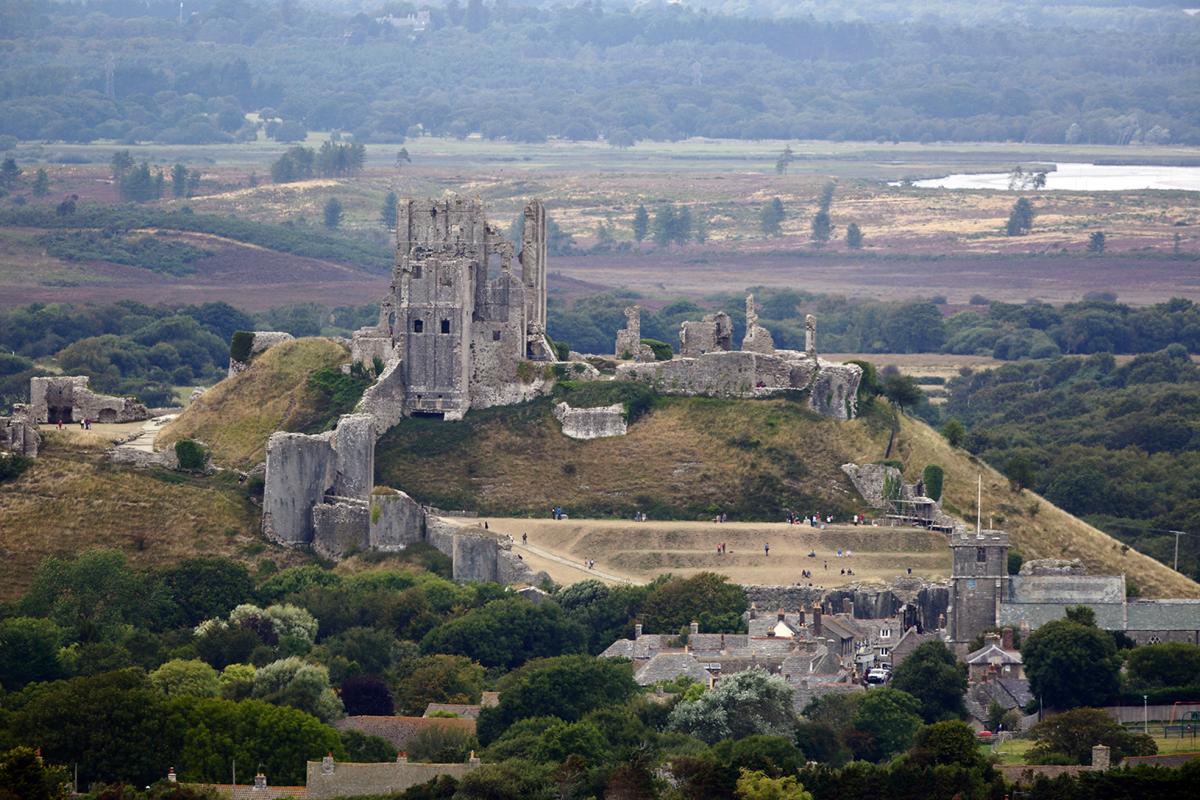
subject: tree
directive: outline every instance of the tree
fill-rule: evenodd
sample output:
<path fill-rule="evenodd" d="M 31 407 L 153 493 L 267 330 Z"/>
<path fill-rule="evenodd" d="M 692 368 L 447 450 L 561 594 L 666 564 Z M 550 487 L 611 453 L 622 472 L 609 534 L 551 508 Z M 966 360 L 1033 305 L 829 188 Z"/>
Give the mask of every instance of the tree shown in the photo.
<path fill-rule="evenodd" d="M 730 772 L 741 770 L 759 771 L 771 777 L 794 774 L 805 764 L 805 754 L 801 752 L 789 738 L 779 736 L 761 735 L 752 735 L 736 740 L 722 740 L 713 749 L 714 755 L 724 764 L 728 765 Z"/>
<path fill-rule="evenodd" d="M 190 660 L 174 659 L 165 663 L 149 674 L 150 684 L 169 697 L 217 697 L 221 689 L 218 673 L 210 666 L 201 660 Z"/>
<path fill-rule="evenodd" d="M 402 713 L 420 715 L 429 703 L 478 703 L 484 686 L 484 668 L 469 658 L 455 655 L 437 654 L 416 659 L 407 674 L 398 681 L 395 687 L 396 704 Z"/>
<path fill-rule="evenodd" d="M 341 202 L 335 197 L 329 199 L 325 204 L 323 210 L 323 220 L 325 227 L 332 229 L 336 229 L 341 225 L 343 214 L 343 208 Z"/>
<path fill-rule="evenodd" d="M 883 387 L 885 397 L 902 412 L 907 408 L 917 405 L 923 397 L 923 393 L 912 377 L 898 373 L 890 375 L 885 379 Z"/>
<path fill-rule="evenodd" d="M 16 800 L 65 800 L 69 795 L 70 780 L 66 768 L 46 766 L 38 752 L 30 747 L 17 747 L 0 754 L 0 797 Z"/>
<path fill-rule="evenodd" d="M 252 597 L 255 583 L 244 565 L 227 559 L 214 557 L 200 557 L 185 560 L 163 572 L 160 579 L 176 611 L 172 620 L 173 625 L 194 626 L 207 619 L 225 616 L 235 607 Z"/>
<path fill-rule="evenodd" d="M 980 750 L 975 732 L 965 723 L 959 720 L 946 720 L 923 726 L 918 731 L 909 757 L 914 763 L 924 766 L 955 765 L 970 769 L 983 767 L 986 762 Z"/>
<path fill-rule="evenodd" d="M 966 430 L 962 423 L 956 418 L 949 418 L 943 425 L 940 431 L 942 435 L 953 448 L 961 447 L 966 438 Z"/>
<path fill-rule="evenodd" d="M 171 173 L 171 181 L 172 193 L 175 198 L 182 198 L 187 196 L 188 170 L 182 163 L 176 163 L 173 167 Z"/>
<path fill-rule="evenodd" d="M 651 632 L 672 633 L 686 627 L 693 621 L 698 621 L 701 632 L 719 632 L 741 629 L 742 615 L 746 609 L 745 594 L 739 586 L 730 582 L 727 576 L 709 572 L 704 572 L 685 579 L 672 577 L 655 587 L 646 598 L 642 609 L 644 626 Z"/>
<path fill-rule="evenodd" d="M 821 209 L 814 216 L 811 223 L 811 240 L 819 246 L 822 246 L 828 242 L 832 234 L 832 226 L 830 216 L 828 211 Z"/>
<path fill-rule="evenodd" d="M 791 709 L 793 689 L 781 677 L 771 675 L 760 669 L 750 669 L 722 679 L 714 688 L 704 693 L 697 700 L 681 702 L 672 710 L 668 718 L 668 728 L 688 734 L 712 744 L 724 739 L 738 739 L 757 734 L 783 736 L 791 734 L 794 718 Z"/>
<path fill-rule="evenodd" d="M 668 247 L 675 238 L 676 224 L 676 210 L 673 205 L 667 204 L 656 209 L 653 225 L 653 236 L 655 244 L 660 247 Z"/>
<path fill-rule="evenodd" d="M 431 630 L 421 641 L 422 652 L 462 655 L 477 661 L 485 667 L 515 668 L 530 659 L 582 652 L 585 646 L 586 634 L 581 627 L 568 618 L 557 604 L 545 602 L 538 607 L 521 597 L 510 597 L 490 602 Z"/>
<path fill-rule="evenodd" d="M 330 687 L 328 668 L 308 663 L 296 655 L 273 662 L 256 671 L 253 692 L 254 697 L 276 705 L 287 705 L 313 715 L 324 721 L 330 721 L 343 715 L 343 706 L 341 701 Z"/>
<path fill-rule="evenodd" d="M 110 160 L 112 171 L 113 180 L 119 182 L 129 170 L 133 168 L 135 162 L 128 150 L 114 152 Z"/>
<path fill-rule="evenodd" d="M 1106 237 L 1104 231 L 1094 231 L 1089 236 L 1087 248 L 1088 253 L 1101 254 L 1105 251 Z"/>
<path fill-rule="evenodd" d="M 69 638 L 83 642 L 94 642 L 108 638 L 117 626 L 151 618 L 161 608 L 149 582 L 129 569 L 122 554 L 111 550 L 89 550 L 69 561 L 53 557 L 44 559 L 35 574 L 32 585 L 20 602 L 20 608 L 31 616 L 49 617 L 61 627 Z"/>
<path fill-rule="evenodd" d="M 1048 708 L 1069 709 L 1085 705 L 1105 703 L 1118 692 L 1120 661 L 1112 637 L 1103 631 L 1065 619 L 1048 622 L 1032 633 L 1022 647 L 1022 657 L 1031 692 Z"/>
<path fill-rule="evenodd" d="M 861 249 L 863 245 L 863 236 L 860 228 L 857 223 L 852 222 L 847 226 L 846 233 L 846 244 L 851 249 Z"/>
<path fill-rule="evenodd" d="M 1028 754 L 1031 763 L 1052 763 L 1091 764 L 1092 747 L 1101 744 L 1109 747 L 1111 762 L 1116 763 L 1128 756 L 1153 755 L 1158 751 L 1153 739 L 1145 734 L 1129 732 L 1103 710 L 1096 708 L 1078 708 L 1048 718 L 1036 724 L 1027 735 L 1036 743 Z"/>
<path fill-rule="evenodd" d="M 389 191 L 385 196 L 381 210 L 380 219 L 384 227 L 389 230 L 394 230 L 398 222 L 397 214 L 398 212 L 398 199 L 397 194 L 393 191 Z"/>
<path fill-rule="evenodd" d="M 479 719 L 478 736 L 485 745 L 491 743 L 506 729 L 519 720 L 552 715 L 566 722 L 576 722 L 592 710 L 621 705 L 638 692 L 629 663 L 583 655 L 573 655 L 534 661 L 507 678 L 511 683 L 502 690 L 497 707 L 483 709 Z"/>
<path fill-rule="evenodd" d="M 52 620 L 28 617 L 14 617 L 0 621 L 0 686 L 3 690 L 13 692 L 34 681 L 48 681 L 58 679 L 62 673 L 62 666 L 59 659 L 59 651 L 63 638 L 63 631 Z"/>
<path fill-rule="evenodd" d="M 1161 688 L 1194 685 L 1200 681 L 1200 646 L 1181 642 L 1164 642 L 1135 648 L 1126 656 L 1126 667 L 1130 684 L 1147 688 Z"/>
<path fill-rule="evenodd" d="M 773 778 L 760 771 L 751 771 L 743 768 L 739 772 L 736 788 L 738 800 L 812 800 L 813 795 L 805 790 L 795 777 L 790 776 Z"/>
<path fill-rule="evenodd" d="M 693 225 L 693 238 L 696 243 L 703 244 L 707 242 L 709 237 L 708 221 L 706 215 L 700 213 L 695 218 Z"/>
<path fill-rule="evenodd" d="M 348 678 L 342 682 L 340 695 L 347 715 L 353 716 L 359 715 L 392 716 L 395 712 L 394 702 L 385 680 L 373 675 L 359 675 Z"/>
<path fill-rule="evenodd" d="M 1033 485 L 1036 478 L 1036 471 L 1032 459 L 1026 453 L 1015 453 L 1005 462 L 1004 473 L 1010 484 L 1012 491 L 1016 492 Z"/>
<path fill-rule="evenodd" d="M 774 197 L 772 201 L 764 206 L 760 213 L 760 223 L 763 233 L 769 236 L 777 236 L 781 234 L 781 226 L 786 216 L 785 208 L 780 198 Z"/>
<path fill-rule="evenodd" d="M 119 180 L 119 193 L 122 200 L 137 202 L 146 202 L 161 197 L 162 187 L 159 183 L 163 173 L 152 174 L 147 162 L 143 161 L 139 166 L 129 168 Z"/>
<path fill-rule="evenodd" d="M 649 231 L 650 218 L 644 204 L 639 203 L 634 215 L 632 226 L 634 239 L 640 243 L 645 239 Z"/>
<path fill-rule="evenodd" d="M 927 465 L 923 472 L 922 480 L 924 487 L 926 496 L 936 500 L 941 500 L 944 481 L 944 470 L 939 465 Z"/>
<path fill-rule="evenodd" d="M 44 168 L 40 168 L 36 171 L 34 181 L 32 185 L 32 192 L 35 197 L 44 197 L 48 195 L 50 185 L 48 175 Z"/>
<path fill-rule="evenodd" d="M 1014 204 L 1006 225 L 1006 235 L 1011 236 L 1025 235 L 1031 231 L 1035 214 L 1034 209 L 1027 198 L 1019 198 Z"/>
<path fill-rule="evenodd" d="M 920 700 L 905 692 L 894 688 L 877 688 L 870 691 L 857 703 L 852 725 L 855 730 L 870 737 L 872 748 L 880 760 L 886 759 L 909 748 L 913 742 L 916 732 L 921 727 Z"/>
<path fill-rule="evenodd" d="M 892 688 L 908 693 L 919 701 L 921 718 L 928 723 L 965 716 L 964 695 L 967 689 L 966 667 L 958 663 L 952 652 L 940 640 L 922 644 L 896 668 L 891 684 Z"/>
<path fill-rule="evenodd" d="M 789 144 L 788 144 L 777 160 L 775 166 L 775 170 L 776 174 L 782 175 L 786 173 L 790 165 L 794 160 L 794 153 Z"/>
<path fill-rule="evenodd" d="M 406 147 L 402 147 L 399 151 L 397 151 L 394 163 L 395 168 L 399 170 L 405 164 L 412 164 L 412 159 Z"/>

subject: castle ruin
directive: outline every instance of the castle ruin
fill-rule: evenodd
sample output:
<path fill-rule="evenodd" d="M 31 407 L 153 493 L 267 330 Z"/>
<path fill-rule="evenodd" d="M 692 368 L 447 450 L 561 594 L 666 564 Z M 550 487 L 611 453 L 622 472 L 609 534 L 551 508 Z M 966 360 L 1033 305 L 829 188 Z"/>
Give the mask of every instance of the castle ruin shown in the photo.
<path fill-rule="evenodd" d="M 131 398 L 103 395 L 90 391 L 88 377 L 84 376 L 57 377 L 35 377 L 31 379 L 30 388 L 31 397 L 30 412 L 37 423 L 76 423 L 86 419 L 102 423 L 121 423 L 147 420 L 152 416 L 147 407 Z"/>
<path fill-rule="evenodd" d="M 525 206 L 521 251 L 514 256 L 513 244 L 485 218 L 480 200 L 452 199 L 402 202 L 398 212 L 396 261 L 389 291 L 381 304 L 378 324 L 355 332 L 352 343 L 352 359 L 365 363 L 382 362 L 385 371 L 364 398 L 362 410 L 373 416 L 380 435 L 405 416 L 428 416 L 450 420 L 460 420 L 469 409 L 522 402 L 542 393 L 548 387 L 541 366 L 555 358 L 546 336 L 546 215 L 542 201 L 534 200 Z M 521 265 L 519 276 L 514 271 L 514 258 Z"/>

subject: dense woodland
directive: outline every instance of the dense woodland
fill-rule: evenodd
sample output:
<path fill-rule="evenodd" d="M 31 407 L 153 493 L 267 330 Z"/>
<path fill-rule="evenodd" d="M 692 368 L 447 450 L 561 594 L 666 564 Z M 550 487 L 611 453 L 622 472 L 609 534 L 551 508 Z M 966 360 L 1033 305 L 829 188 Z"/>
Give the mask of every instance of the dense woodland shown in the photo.
<path fill-rule="evenodd" d="M 964 446 L 1007 473 L 1014 482 L 1034 489 L 1051 501 L 1165 563 L 1173 564 L 1176 537 L 1170 531 L 1200 532 L 1200 368 L 1190 361 L 1186 349 L 1174 344 L 1160 352 L 1140 356 L 1119 367 L 1109 353 L 1008 366 L 989 371 L 967 372 L 947 384 L 949 398 L 940 415 L 960 419 L 969 430 Z M 1200 535 L 1179 536 L 1179 570 L 1200 579 Z"/>
<path fill-rule="evenodd" d="M 966 672 L 941 642 L 926 643 L 896 670 L 891 687 L 819 698 L 795 715 L 788 683 L 757 668 L 725 677 L 712 690 L 683 678 L 653 688 L 635 685 L 629 661 L 593 657 L 615 638 L 631 636 L 635 618 L 649 631 L 687 637 L 688 621 L 697 618 L 703 631 L 738 631 L 747 603 L 741 589 L 710 573 L 613 588 L 591 580 L 558 589 L 537 605 L 497 584 L 460 585 L 448 580 L 447 557 L 420 546 L 369 571 L 344 576 L 316 565 L 277 570 L 268 553 L 253 569 L 221 559 L 199 557 L 153 573 L 135 571 L 118 552 L 98 550 L 44 561 L 24 596 L 0 608 L 0 792 L 26 800 L 59 799 L 58 785 L 78 777 L 80 788 L 122 782 L 124 791 L 98 790 L 95 797 L 141 799 L 135 788 L 163 780 L 170 765 L 184 782 L 224 782 L 234 761 L 263 769 L 274 786 L 303 783 L 304 762 L 330 753 L 338 760 L 393 761 L 396 751 L 383 740 L 330 727 L 343 714 L 420 715 L 429 703 L 478 703 L 484 690 L 500 691 L 499 705 L 482 710 L 476 734 L 425 731 L 406 745 L 412 761 L 462 762 L 475 750 L 486 765 L 460 782 L 448 778 L 407 791 L 402 799 L 519 800 L 606 798 L 830 800 L 863 797 L 999 800 L 1008 790 L 962 719 Z M 1021 644 L 1035 692 L 1064 713 L 1033 729 L 1030 757 L 1036 763 L 1085 764 L 1096 741 L 1111 746 L 1114 758 L 1156 752 L 1155 741 L 1084 705 L 1115 699 L 1121 691 L 1152 692 L 1165 700 L 1194 697 L 1200 647 L 1173 643 L 1122 650 L 1120 638 L 1097 629 L 1085 607 L 1035 632 Z M 1124 770 L 1036 785 L 1030 797 L 1186 797 L 1198 776 L 1194 764 L 1181 770 Z M 200 800 L 164 785 L 149 795 L 157 800 Z M 1062 676 L 1064 666 L 1091 674 L 1090 689 Z"/>
<path fill-rule="evenodd" d="M 691 137 L 1067 142 L 1072 143 L 1200 143 L 1200 24 L 1174 4 L 1151 7 L 1087 0 L 1069 4 L 1016 2 L 980 10 L 968 3 L 945 9 L 911 1 L 888 4 L 819 4 L 799 15 L 786 4 L 703 4 L 554 3 L 545 8 L 522 2 L 411 3 L 396 1 L 326 4 L 245 0 L 193 0 L 181 10 L 175 0 L 100 0 L 88 3 L 2 0 L 0 15 L 0 135 L 21 140 L 199 143 L 243 141 L 263 132 L 281 141 L 297 140 L 308 130 L 343 130 L 361 141 L 397 142 L 421 132 L 541 142 L 549 136 L 591 141 L 601 136 L 613 145 Z M 415 31 L 404 19 L 421 8 L 430 11 L 429 28 Z"/>

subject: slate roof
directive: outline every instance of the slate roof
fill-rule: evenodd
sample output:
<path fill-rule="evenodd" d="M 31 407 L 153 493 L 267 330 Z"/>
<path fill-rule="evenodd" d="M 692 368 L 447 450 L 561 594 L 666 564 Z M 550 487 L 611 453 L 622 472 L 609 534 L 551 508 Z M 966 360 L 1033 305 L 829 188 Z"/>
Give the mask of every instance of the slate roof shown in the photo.
<path fill-rule="evenodd" d="M 406 749 L 408 741 L 423 730 L 430 728 L 455 728 L 471 734 L 476 733 L 476 720 L 469 718 L 435 718 L 396 716 L 357 715 L 343 718 L 334 722 L 334 727 L 339 730 L 356 730 L 365 734 L 378 736 L 388 741 L 398 750 L 402 751 Z"/>
<path fill-rule="evenodd" d="M 709 672 L 704 668 L 692 653 L 659 653 L 646 662 L 634 675 L 634 679 L 639 685 L 647 686 L 685 676 L 707 685 L 711 677 Z"/>
<path fill-rule="evenodd" d="M 855 624 L 845 617 L 824 616 L 822 620 L 822 635 L 832 634 L 843 640 L 858 640 L 866 638 L 864 632 Z"/>
<path fill-rule="evenodd" d="M 1052 574 L 1048 575 L 1018 575 L 1009 577 L 1008 600 L 1017 603 L 1064 603 L 1068 605 L 1090 604 L 1121 604 L 1127 595 L 1124 576 Z"/>
<path fill-rule="evenodd" d="M 1097 627 L 1106 630 L 1125 630 L 1124 603 L 1081 603 L 1066 601 L 1062 602 L 1013 603 L 1006 602 L 1000 604 L 1000 625 L 1018 626 L 1025 621 L 1031 629 L 1036 629 L 1042 625 L 1055 620 L 1065 618 L 1067 608 L 1076 605 L 1087 605 L 1095 611 Z"/>
<path fill-rule="evenodd" d="M 1193 631 L 1200 630 L 1200 600 L 1179 600 L 1138 601 L 1130 602 L 1127 607 L 1127 630 L 1142 631 L 1171 630 L 1182 631 Z"/>

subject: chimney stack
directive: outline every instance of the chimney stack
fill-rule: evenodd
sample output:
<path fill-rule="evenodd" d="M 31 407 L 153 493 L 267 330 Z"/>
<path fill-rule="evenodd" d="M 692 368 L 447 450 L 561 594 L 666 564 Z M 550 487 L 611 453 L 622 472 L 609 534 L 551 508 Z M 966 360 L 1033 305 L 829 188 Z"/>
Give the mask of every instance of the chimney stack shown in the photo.
<path fill-rule="evenodd" d="M 264 773 L 260 769 L 255 776 L 253 790 L 258 791 L 262 791 L 267 789 L 267 779 Z"/>
<path fill-rule="evenodd" d="M 984 638 L 985 646 L 990 645 L 994 645 L 999 646 L 1001 639 L 1000 634 L 993 632 L 986 632 Z"/>
<path fill-rule="evenodd" d="M 1002 648 L 1007 651 L 1011 651 L 1014 649 L 1013 644 L 1013 631 L 1011 627 L 1006 627 L 1002 629 Z"/>
<path fill-rule="evenodd" d="M 785 621 L 785 612 L 783 608 L 780 608 L 777 613 L 777 621 Z"/>
<path fill-rule="evenodd" d="M 643 635 L 643 626 L 641 622 L 637 621 L 634 625 L 634 636 L 635 640 L 639 638 Z"/>
<path fill-rule="evenodd" d="M 812 624 L 814 636 L 820 636 L 822 633 L 822 609 L 818 606 L 814 606 L 812 614 Z"/>
<path fill-rule="evenodd" d="M 1092 748 L 1092 769 L 1100 771 L 1109 769 L 1111 756 L 1110 752 L 1110 748 L 1102 744 L 1098 744 Z"/>
<path fill-rule="evenodd" d="M 169 768 L 167 776 L 167 781 L 171 783 L 177 783 L 177 776 L 173 766 Z"/>
<path fill-rule="evenodd" d="M 334 774 L 335 767 L 334 766 L 334 760 L 331 753 L 328 753 L 322 760 L 322 765 L 321 770 L 323 775 L 330 775 Z"/>
<path fill-rule="evenodd" d="M 698 621 L 694 620 L 690 623 L 689 630 L 689 635 L 695 635 L 699 633 L 699 626 Z"/>

